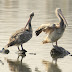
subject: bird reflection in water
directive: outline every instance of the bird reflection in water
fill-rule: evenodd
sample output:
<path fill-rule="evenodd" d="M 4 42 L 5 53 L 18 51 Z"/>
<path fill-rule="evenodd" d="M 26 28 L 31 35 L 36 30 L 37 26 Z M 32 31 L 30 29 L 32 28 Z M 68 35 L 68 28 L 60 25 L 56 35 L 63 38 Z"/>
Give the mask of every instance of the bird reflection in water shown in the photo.
<path fill-rule="evenodd" d="M 52 58 L 52 63 L 54 60 L 56 65 L 57 63 L 57 59 L 59 58 L 63 58 L 68 55 L 71 56 L 72 56 L 69 51 L 66 50 L 62 47 L 58 47 L 60 46 L 53 45 L 53 49 L 51 50 L 50 54 Z"/>
<path fill-rule="evenodd" d="M 24 50 L 19 50 L 18 52 L 18 56 L 17 60 L 19 61 L 19 57 L 21 57 L 21 64 L 23 59 L 26 55 L 26 51 L 27 52 L 24 48 Z"/>
<path fill-rule="evenodd" d="M 4 64 L 1 59 L 0 62 L 3 66 Z"/>
<path fill-rule="evenodd" d="M 45 67 L 46 72 L 61 72 L 61 68 L 60 70 L 57 64 L 54 64 L 48 61 L 43 60 L 42 63 Z"/>
<path fill-rule="evenodd" d="M 27 55 L 22 54 L 24 55 L 19 55 L 16 61 L 10 60 L 12 59 L 7 59 L 7 62 L 9 65 L 10 70 L 14 72 L 31 72 L 31 70 L 27 64 L 26 63 L 22 63 L 23 58 Z M 21 61 L 19 61 L 19 57 L 21 56 L 22 57 Z"/>

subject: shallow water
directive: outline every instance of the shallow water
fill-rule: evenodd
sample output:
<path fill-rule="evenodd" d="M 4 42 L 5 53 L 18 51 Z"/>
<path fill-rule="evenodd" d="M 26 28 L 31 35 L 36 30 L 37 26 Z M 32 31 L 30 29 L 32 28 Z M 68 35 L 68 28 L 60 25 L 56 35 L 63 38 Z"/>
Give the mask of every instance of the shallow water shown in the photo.
<path fill-rule="evenodd" d="M 24 49 L 25 49 L 29 52 L 26 53 L 26 56 L 23 56 L 23 60 L 22 57 L 20 56 L 18 60 L 18 54 L 16 52 L 18 51 L 16 46 L 11 47 L 9 48 L 10 52 L 10 53 L 6 55 L 7 54 L 0 54 L 0 72 L 47 72 L 45 71 L 50 72 L 72 72 L 72 57 L 68 56 L 64 57 L 66 58 L 60 59 L 58 60 L 58 64 L 56 65 L 52 64 L 52 59 L 50 55 L 50 51 L 52 48 L 52 44 L 46 44 L 44 45 L 41 43 L 44 38 L 46 35 L 43 33 L 41 34 L 37 37 L 36 38 L 35 31 L 41 24 L 49 23 L 53 23 L 58 22 L 58 20 L 55 14 L 55 9 L 58 7 L 62 9 L 63 14 L 65 17 L 67 21 L 68 25 L 66 28 L 66 29 L 62 38 L 58 41 L 58 45 L 63 47 L 67 50 L 72 53 L 72 37 L 71 39 L 72 35 L 72 23 L 71 25 L 72 21 L 72 1 L 70 0 L 58 0 L 60 1 L 56 0 L 0 0 L 0 51 L 8 42 L 9 37 L 15 32 L 15 31 L 24 27 L 28 19 L 31 12 L 34 12 L 35 14 L 35 15 L 32 20 L 33 34 L 33 35 L 32 39 L 28 42 L 24 44 L 23 43 Z M 35 53 L 36 55 L 32 54 Z M 21 58 L 22 60 L 21 62 Z"/>

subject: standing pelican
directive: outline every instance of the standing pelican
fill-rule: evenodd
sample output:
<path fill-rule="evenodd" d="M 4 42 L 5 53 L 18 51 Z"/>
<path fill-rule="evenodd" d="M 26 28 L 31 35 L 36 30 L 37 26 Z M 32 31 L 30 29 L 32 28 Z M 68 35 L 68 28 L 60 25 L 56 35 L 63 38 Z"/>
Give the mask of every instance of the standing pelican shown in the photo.
<path fill-rule="evenodd" d="M 27 42 L 28 41 L 32 38 L 32 30 L 31 21 L 34 15 L 34 13 L 32 13 L 31 12 L 30 17 L 25 27 L 17 31 L 10 37 L 9 42 L 6 46 L 5 48 L 7 48 L 11 46 L 17 46 L 18 48 L 19 51 L 20 49 L 19 48 L 20 44 L 23 51 L 23 47 L 22 44 Z M 27 26 L 28 24 L 28 28 L 26 28 Z"/>
<path fill-rule="evenodd" d="M 61 38 L 65 30 L 67 23 L 65 18 L 64 17 L 60 8 L 56 8 L 55 12 L 57 17 L 58 17 L 59 21 L 60 22 L 56 24 L 54 23 L 53 25 L 47 24 L 42 24 L 35 32 L 37 36 L 42 32 L 42 31 L 47 33 L 48 34 L 44 40 L 43 39 L 43 44 L 47 43 L 51 43 L 56 42 L 56 46 L 57 44 L 57 40 Z"/>

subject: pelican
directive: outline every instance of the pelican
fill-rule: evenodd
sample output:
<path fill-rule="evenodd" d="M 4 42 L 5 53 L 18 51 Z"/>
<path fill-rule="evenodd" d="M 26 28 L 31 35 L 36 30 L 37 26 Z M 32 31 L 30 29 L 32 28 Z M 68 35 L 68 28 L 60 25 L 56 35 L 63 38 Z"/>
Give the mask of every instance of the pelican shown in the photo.
<path fill-rule="evenodd" d="M 22 45 L 24 44 L 22 43 L 25 43 L 31 39 L 32 37 L 32 30 L 31 21 L 34 15 L 34 13 L 32 13 L 31 12 L 30 17 L 25 27 L 19 30 L 18 30 L 10 37 L 9 42 L 5 47 L 5 49 L 12 46 L 17 46 L 18 48 L 19 51 L 20 49 L 19 48 L 20 44 L 23 51 L 24 50 Z M 27 26 L 28 24 L 28 28 L 26 28 Z"/>
<path fill-rule="evenodd" d="M 50 54 L 52 58 L 52 63 L 54 60 L 56 65 L 57 63 L 57 59 L 62 58 L 63 58 L 68 55 L 71 56 L 72 56 L 70 52 L 66 50 L 62 47 L 61 47 L 54 45 L 53 46 L 53 47 L 51 51 L 50 50 Z"/>
<path fill-rule="evenodd" d="M 59 21 L 59 23 L 55 23 L 51 25 L 52 24 L 42 24 L 35 32 L 37 37 L 42 31 L 46 33 L 47 35 L 43 41 L 42 42 L 43 44 L 48 43 L 52 43 L 53 45 L 53 41 L 54 43 L 55 41 L 57 46 L 57 41 L 61 38 L 65 30 L 67 23 L 66 19 L 65 18 L 62 13 L 61 9 L 60 8 L 56 8 L 55 12 L 57 17 L 58 17 Z"/>

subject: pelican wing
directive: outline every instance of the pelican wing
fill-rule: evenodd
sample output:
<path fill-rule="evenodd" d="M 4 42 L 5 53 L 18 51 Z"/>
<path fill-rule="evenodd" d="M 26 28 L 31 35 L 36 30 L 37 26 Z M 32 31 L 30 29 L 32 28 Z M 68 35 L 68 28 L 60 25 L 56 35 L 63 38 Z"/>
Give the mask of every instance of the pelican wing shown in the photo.
<path fill-rule="evenodd" d="M 16 40 L 18 37 L 20 35 L 29 29 L 25 29 L 23 28 L 19 30 L 18 30 L 14 33 L 12 35 L 9 40 L 9 41 Z"/>
<path fill-rule="evenodd" d="M 56 24 L 51 25 L 52 24 L 42 24 L 35 32 L 37 36 L 43 31 L 43 32 L 48 33 L 52 32 L 55 28 L 55 26 L 54 25 Z"/>
<path fill-rule="evenodd" d="M 24 29 L 26 30 L 22 29 L 17 31 L 10 37 L 9 42 L 7 45 L 8 47 L 11 46 L 16 45 L 16 44 L 21 42 L 21 40 L 24 40 L 22 39 L 28 35 L 28 29 Z"/>

